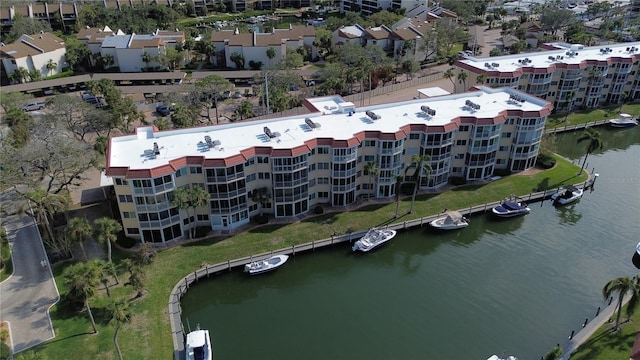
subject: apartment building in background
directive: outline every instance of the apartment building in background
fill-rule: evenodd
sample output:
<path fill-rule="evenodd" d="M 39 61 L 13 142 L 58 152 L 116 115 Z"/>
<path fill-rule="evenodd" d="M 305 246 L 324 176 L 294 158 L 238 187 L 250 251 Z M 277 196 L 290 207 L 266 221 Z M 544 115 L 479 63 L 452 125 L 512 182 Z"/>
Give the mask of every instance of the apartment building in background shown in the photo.
<path fill-rule="evenodd" d="M 50 33 L 41 32 L 29 35 L 23 35 L 13 43 L 0 45 L 0 57 L 2 70 L 8 77 L 12 77 L 19 69 L 23 69 L 29 72 L 38 71 L 43 78 L 60 73 L 67 66 L 66 61 L 66 50 L 64 41 L 60 38 Z M 17 81 L 24 81 L 27 79 L 21 79 Z"/>
<path fill-rule="evenodd" d="M 398 174 L 410 183 L 415 179 L 411 161 L 413 155 L 430 155 L 430 176 L 421 178 L 420 189 L 425 190 L 442 188 L 454 177 L 475 181 L 491 178 L 498 172 L 523 171 L 535 165 L 546 119 L 553 107 L 549 102 L 509 88 L 478 87 L 471 92 L 360 108 L 338 96 L 305 99 L 304 104 L 312 112 L 304 115 L 222 125 L 162 131 L 150 126 L 137 128 L 136 134 L 110 138 L 108 147 L 106 175 L 112 178 L 126 235 L 147 242 L 163 243 L 184 238 L 192 226 L 206 226 L 219 231 L 231 230 L 249 223 L 250 217 L 263 211 L 279 218 L 291 218 L 308 213 L 318 206 L 347 207 L 363 197 L 394 198 Z M 210 196 L 209 204 L 194 212 L 179 208 L 171 201 L 176 188 L 197 186 L 206 189 Z M 270 196 L 264 206 L 252 200 L 254 193 L 265 187 Z M 365 171 L 365 165 L 375 163 L 380 172 L 374 176 Z"/>
<path fill-rule="evenodd" d="M 469 73 L 465 80 L 456 80 L 456 92 L 464 91 L 479 82 L 489 87 L 511 87 L 551 102 L 558 112 L 565 112 L 580 108 L 595 108 L 609 104 L 616 104 L 626 101 L 640 100 L 640 42 L 629 42 L 590 47 L 576 44 L 556 43 L 542 45 L 547 51 L 486 58 L 477 58 L 469 57 L 455 62 L 456 76 L 462 71 Z"/>

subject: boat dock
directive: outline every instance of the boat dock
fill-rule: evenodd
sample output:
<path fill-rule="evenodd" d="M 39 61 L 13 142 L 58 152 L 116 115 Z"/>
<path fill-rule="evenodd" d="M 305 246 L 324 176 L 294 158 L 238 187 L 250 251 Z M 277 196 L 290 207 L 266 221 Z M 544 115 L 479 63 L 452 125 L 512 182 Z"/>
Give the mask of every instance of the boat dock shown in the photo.
<path fill-rule="evenodd" d="M 606 125 L 609 120 L 600 120 L 596 121 L 589 122 L 573 125 L 567 125 L 560 127 L 545 129 L 545 134 L 553 134 L 571 131 L 581 130 L 586 128 L 591 127 Z"/>
<path fill-rule="evenodd" d="M 175 284 L 171 292 L 168 303 L 170 321 L 174 350 L 174 360 L 184 359 L 184 344 L 186 335 L 181 316 L 181 298 L 188 290 L 190 286 L 219 273 L 230 271 L 251 262 L 263 260 L 277 254 L 282 254 L 294 256 L 298 253 L 312 251 L 318 248 L 344 243 L 350 243 L 362 237 L 369 230 L 333 235 L 331 237 L 285 248 L 275 250 L 265 253 L 257 254 L 212 265 L 207 265 L 187 275 Z M 385 226 L 394 230 L 400 230 L 423 226 L 442 215 L 440 213 L 417 219 L 404 221 L 396 223 L 391 223 Z M 502 200 L 455 210 L 468 217 L 485 213 L 501 203 Z M 548 199 L 561 188 L 531 193 L 517 198 L 528 203 L 541 202 Z M 593 186 L 597 175 L 577 186 L 585 190 Z"/>

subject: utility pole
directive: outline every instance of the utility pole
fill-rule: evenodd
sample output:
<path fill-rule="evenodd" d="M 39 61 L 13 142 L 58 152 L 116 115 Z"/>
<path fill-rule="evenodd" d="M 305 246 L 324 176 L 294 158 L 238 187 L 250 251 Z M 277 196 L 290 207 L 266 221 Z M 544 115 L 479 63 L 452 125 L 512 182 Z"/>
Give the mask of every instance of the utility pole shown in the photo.
<path fill-rule="evenodd" d="M 269 98 L 268 87 L 268 77 L 266 71 L 265 74 L 265 88 L 266 106 L 266 111 L 268 115 L 270 112 Z"/>

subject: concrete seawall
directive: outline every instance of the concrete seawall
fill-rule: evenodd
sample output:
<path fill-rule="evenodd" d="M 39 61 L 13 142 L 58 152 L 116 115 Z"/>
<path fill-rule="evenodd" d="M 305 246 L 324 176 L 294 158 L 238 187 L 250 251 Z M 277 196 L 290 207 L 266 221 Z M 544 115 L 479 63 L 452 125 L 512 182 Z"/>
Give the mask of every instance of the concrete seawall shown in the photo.
<path fill-rule="evenodd" d="M 232 270 L 237 267 L 241 267 L 250 262 L 266 259 L 276 254 L 295 255 L 302 252 L 312 251 L 318 248 L 357 240 L 365 234 L 367 230 L 359 232 L 349 233 L 294 246 L 275 250 L 265 253 L 257 254 L 212 265 L 197 270 L 187 275 L 175 284 L 171 292 L 168 303 L 168 307 L 174 351 L 174 360 L 180 360 L 185 359 L 184 344 L 186 337 L 186 333 L 182 323 L 180 298 L 188 291 L 190 286 L 219 273 Z M 425 225 L 443 214 L 434 215 L 387 225 L 390 229 L 398 230 L 409 229 Z M 466 216 L 484 213 L 499 205 L 501 201 L 484 204 L 456 210 Z M 521 196 L 519 198 L 528 203 L 543 201 L 561 189 L 553 189 Z M 578 186 L 584 189 L 592 184 L 593 178 Z"/>

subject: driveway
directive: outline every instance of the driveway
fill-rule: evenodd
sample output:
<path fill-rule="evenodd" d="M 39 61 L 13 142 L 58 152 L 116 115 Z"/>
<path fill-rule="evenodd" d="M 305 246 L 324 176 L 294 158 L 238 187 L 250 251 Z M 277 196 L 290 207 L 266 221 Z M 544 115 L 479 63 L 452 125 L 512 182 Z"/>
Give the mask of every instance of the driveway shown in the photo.
<path fill-rule="evenodd" d="M 0 320 L 9 321 L 14 354 L 42 343 L 56 336 L 55 335 L 49 313 L 49 308 L 59 300 L 59 294 L 50 269 L 39 232 L 32 218 L 25 216 L 10 215 L 4 219 L 3 224 L 6 228 L 10 245 L 12 249 L 12 257 L 14 269 L 13 275 L 0 284 Z"/>

